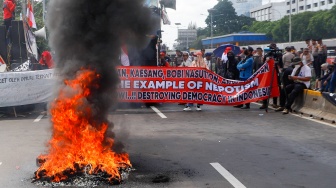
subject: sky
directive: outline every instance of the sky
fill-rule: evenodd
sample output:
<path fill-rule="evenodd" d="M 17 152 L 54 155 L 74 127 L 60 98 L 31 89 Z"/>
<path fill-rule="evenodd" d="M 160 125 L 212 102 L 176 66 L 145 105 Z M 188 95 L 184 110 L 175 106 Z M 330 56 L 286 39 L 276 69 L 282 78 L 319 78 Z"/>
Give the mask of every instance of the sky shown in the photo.
<path fill-rule="evenodd" d="M 186 29 L 191 22 L 196 23 L 197 27 L 202 27 L 202 28 L 206 27 L 205 20 L 209 14 L 207 10 L 214 7 L 218 2 L 217 0 L 176 0 L 176 10 L 172 9 L 167 9 L 168 16 L 171 22 L 171 25 L 162 25 L 162 31 L 163 29 L 162 38 L 163 41 L 171 50 L 177 38 L 177 32 L 178 28 L 182 29 Z M 262 3 L 265 4 L 269 2 L 280 2 L 285 0 L 263 0 Z M 176 26 L 175 23 L 181 23 L 181 26 Z M 243 2 L 241 6 L 245 6 Z M 253 0 L 248 0 L 251 1 Z"/>
<path fill-rule="evenodd" d="M 171 49 L 177 38 L 177 30 L 178 28 L 182 29 L 186 29 L 191 22 L 196 23 L 197 27 L 206 27 L 205 20 L 208 15 L 208 9 L 213 8 L 217 4 L 217 0 L 176 0 L 176 10 L 172 9 L 167 9 L 168 16 L 171 22 L 171 25 L 162 25 L 162 31 L 163 29 L 162 37 L 163 43 L 167 44 Z M 175 23 L 181 23 L 181 26 L 176 26 Z"/>

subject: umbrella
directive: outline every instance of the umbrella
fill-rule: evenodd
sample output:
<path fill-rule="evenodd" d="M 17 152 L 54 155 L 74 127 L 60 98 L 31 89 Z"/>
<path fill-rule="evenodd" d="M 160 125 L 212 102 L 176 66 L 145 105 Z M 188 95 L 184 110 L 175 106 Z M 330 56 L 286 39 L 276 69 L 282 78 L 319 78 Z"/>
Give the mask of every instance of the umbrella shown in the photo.
<path fill-rule="evenodd" d="M 225 44 L 223 45 L 222 45 L 215 49 L 213 52 L 216 57 L 222 57 L 223 52 L 224 52 L 227 47 L 231 47 L 233 52 L 234 52 L 235 56 L 236 55 L 240 54 L 240 47 L 238 46 L 236 46 L 232 44 Z"/>

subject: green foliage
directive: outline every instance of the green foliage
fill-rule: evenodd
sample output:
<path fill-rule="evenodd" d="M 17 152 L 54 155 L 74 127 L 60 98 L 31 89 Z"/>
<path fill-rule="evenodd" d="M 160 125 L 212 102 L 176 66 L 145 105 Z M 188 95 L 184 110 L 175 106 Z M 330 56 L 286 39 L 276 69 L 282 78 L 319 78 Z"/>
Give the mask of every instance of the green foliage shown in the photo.
<path fill-rule="evenodd" d="M 36 4 L 35 3 L 34 10 L 34 14 L 37 27 L 37 29 L 42 29 L 40 28 L 44 27 L 43 18 L 43 3 L 41 2 Z M 38 48 L 40 53 L 41 53 L 46 50 L 50 51 L 50 49 L 48 45 L 48 40 L 47 42 L 44 38 L 38 37 L 36 39 Z"/>
<path fill-rule="evenodd" d="M 331 10 L 327 10 L 314 12 L 309 11 L 297 14 L 291 16 L 292 26 L 292 41 L 301 41 L 310 38 L 316 38 L 320 37 L 327 38 L 336 38 L 336 5 Z M 256 20 L 251 26 L 244 26 L 243 28 L 252 32 L 265 33 L 276 42 L 287 42 L 289 39 L 289 16 L 285 16 L 280 20 L 272 22 L 266 21 L 261 22 Z"/>
<path fill-rule="evenodd" d="M 213 9 L 205 21 L 207 25 L 209 32 L 208 36 L 210 36 L 211 22 L 211 14 L 212 12 L 213 34 L 215 36 L 216 36 L 228 34 L 241 31 L 247 26 L 252 25 L 254 19 L 243 15 L 239 16 L 237 14 L 235 10 L 231 1 L 227 0 L 218 0 L 218 2 L 213 8 Z"/>

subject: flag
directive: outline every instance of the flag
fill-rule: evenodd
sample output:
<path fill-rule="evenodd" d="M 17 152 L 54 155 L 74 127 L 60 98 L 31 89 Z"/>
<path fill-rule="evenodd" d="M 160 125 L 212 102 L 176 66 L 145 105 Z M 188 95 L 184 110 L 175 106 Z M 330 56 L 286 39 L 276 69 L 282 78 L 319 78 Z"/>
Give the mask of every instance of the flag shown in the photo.
<path fill-rule="evenodd" d="M 121 50 L 121 57 L 120 55 L 121 64 L 124 66 L 130 66 L 130 62 L 128 54 L 127 46 L 126 45 L 122 45 Z"/>
<path fill-rule="evenodd" d="M 33 11 L 32 7 L 31 2 L 32 1 L 28 0 L 27 5 L 27 19 L 28 23 L 31 28 L 36 28 L 34 29 L 38 28 L 36 26 L 36 24 Z"/>
<path fill-rule="evenodd" d="M 169 19 L 168 15 L 165 8 L 162 9 L 162 15 L 161 13 L 162 18 L 161 16 L 164 25 L 170 25 L 171 23 Z"/>
<path fill-rule="evenodd" d="M 6 64 L 4 60 L 0 54 L 0 66 L 4 64 Z"/>
<path fill-rule="evenodd" d="M 160 1 L 161 5 L 162 5 L 166 8 L 169 8 L 177 10 L 176 9 L 176 0 L 162 0 Z"/>

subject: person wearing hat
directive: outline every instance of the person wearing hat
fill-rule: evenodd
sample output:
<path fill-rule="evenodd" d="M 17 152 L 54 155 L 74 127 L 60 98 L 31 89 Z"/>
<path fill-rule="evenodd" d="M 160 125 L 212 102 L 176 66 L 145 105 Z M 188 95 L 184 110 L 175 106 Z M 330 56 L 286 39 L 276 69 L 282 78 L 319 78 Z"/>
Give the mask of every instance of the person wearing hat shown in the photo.
<path fill-rule="evenodd" d="M 252 54 L 254 50 L 252 47 L 248 47 L 244 52 L 244 54 L 246 57 L 246 58 L 238 63 L 237 68 L 240 73 L 239 75 L 239 79 L 242 81 L 245 81 L 252 76 L 253 62 L 253 54 Z M 245 106 L 241 105 L 233 106 L 243 109 L 250 109 L 250 103 L 245 103 Z"/>
<path fill-rule="evenodd" d="M 311 71 L 310 67 L 305 64 L 300 57 L 295 57 L 293 60 L 292 65 L 296 65 L 292 73 L 288 78 L 288 79 L 293 81 L 295 83 L 289 84 L 287 87 L 286 85 L 287 101 L 285 105 L 285 109 L 283 110 L 283 114 L 287 114 L 292 111 L 291 107 L 295 100 L 297 96 L 301 93 L 306 89 L 310 87 Z"/>

